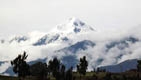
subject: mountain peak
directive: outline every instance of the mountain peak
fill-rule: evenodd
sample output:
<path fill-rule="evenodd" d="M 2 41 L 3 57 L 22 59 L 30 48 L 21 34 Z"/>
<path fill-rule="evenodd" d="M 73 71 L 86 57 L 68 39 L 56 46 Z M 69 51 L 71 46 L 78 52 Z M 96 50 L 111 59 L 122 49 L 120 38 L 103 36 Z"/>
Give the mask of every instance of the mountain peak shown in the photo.
<path fill-rule="evenodd" d="M 82 26 L 81 27 L 85 25 L 85 23 L 79 19 L 74 17 L 73 17 L 69 19 L 68 22 L 69 23 L 76 27 L 78 26 Z"/>
<path fill-rule="evenodd" d="M 73 17 L 71 18 L 69 18 L 66 23 L 58 25 L 55 31 L 57 32 L 60 31 L 58 32 L 72 33 L 76 33 L 83 32 L 81 33 L 85 32 L 94 31 L 93 27 L 92 27 L 88 25 L 84 22 L 77 18 Z"/>

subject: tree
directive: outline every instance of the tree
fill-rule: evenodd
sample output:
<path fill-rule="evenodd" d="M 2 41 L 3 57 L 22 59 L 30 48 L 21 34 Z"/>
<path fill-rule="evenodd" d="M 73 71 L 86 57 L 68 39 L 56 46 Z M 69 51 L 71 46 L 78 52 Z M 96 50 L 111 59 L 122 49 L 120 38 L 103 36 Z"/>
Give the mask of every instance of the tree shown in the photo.
<path fill-rule="evenodd" d="M 104 80 L 111 80 L 112 78 L 111 77 L 111 73 L 106 73 L 105 78 L 104 76 Z"/>
<path fill-rule="evenodd" d="M 139 72 L 141 72 L 141 60 L 138 60 L 137 63 L 138 63 L 137 66 L 137 72 L 138 70 L 137 76 L 137 80 L 140 80 L 140 76 Z"/>
<path fill-rule="evenodd" d="M 77 70 L 80 74 L 80 80 L 81 78 L 81 74 L 84 75 L 86 74 L 86 70 L 87 70 L 88 63 L 85 56 L 82 57 L 84 58 L 80 58 L 80 62 L 77 66 Z"/>
<path fill-rule="evenodd" d="M 66 80 L 72 80 L 73 79 L 73 75 L 71 74 L 73 74 L 72 69 L 73 71 L 73 67 L 71 67 L 71 68 L 67 70 L 66 75 Z"/>
<path fill-rule="evenodd" d="M 138 62 L 137 66 L 138 72 L 141 72 L 141 60 L 136 61 Z"/>
<path fill-rule="evenodd" d="M 57 58 L 53 58 L 55 59 L 49 61 L 49 63 L 48 67 L 50 72 L 52 72 L 53 76 L 57 79 L 55 80 L 60 80 L 60 72 L 59 74 L 60 68 L 60 62 Z"/>
<path fill-rule="evenodd" d="M 48 71 L 47 64 L 46 63 L 38 62 L 36 63 L 32 65 L 31 64 L 30 71 L 32 76 L 36 76 L 39 77 L 39 80 L 46 80 L 47 79 Z"/>
<path fill-rule="evenodd" d="M 23 54 L 24 55 L 18 55 L 18 57 L 16 57 L 13 61 L 12 59 L 11 64 L 13 67 L 13 73 L 14 71 L 17 75 L 18 73 L 19 80 L 21 80 L 21 78 L 23 78 L 31 73 L 29 71 L 29 66 L 26 62 L 25 60 L 27 59 L 28 55 L 27 56 L 25 51 Z"/>
<path fill-rule="evenodd" d="M 60 79 L 62 80 L 66 80 L 66 76 L 65 69 L 65 65 L 62 64 L 61 66 L 60 73 Z"/>

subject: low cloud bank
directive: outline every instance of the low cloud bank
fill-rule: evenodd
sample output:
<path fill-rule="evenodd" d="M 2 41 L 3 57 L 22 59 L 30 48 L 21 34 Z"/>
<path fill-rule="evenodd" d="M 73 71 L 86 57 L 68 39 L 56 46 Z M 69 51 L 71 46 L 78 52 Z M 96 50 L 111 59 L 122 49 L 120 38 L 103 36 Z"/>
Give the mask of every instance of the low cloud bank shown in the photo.
<path fill-rule="evenodd" d="M 82 34 L 75 36 L 74 34 L 71 38 L 72 44 L 77 42 L 78 41 L 86 40 L 90 40 L 94 42 L 96 45 L 92 48 L 90 47 L 86 50 L 85 51 L 81 50 L 77 52 L 78 53 L 72 56 L 76 56 L 79 61 L 79 58 L 85 55 L 86 56 L 89 63 L 89 70 L 92 70 L 94 66 L 95 67 L 110 65 L 116 64 L 129 59 L 140 59 L 141 57 L 141 35 L 141 27 L 139 26 L 137 27 L 136 27 L 124 30 L 125 29 L 121 29 L 113 31 L 96 31 L 92 33 L 86 34 Z M 25 51 L 26 51 L 29 56 L 28 57 L 27 61 L 30 61 L 35 60 L 41 58 L 48 58 L 48 60 L 54 58 L 52 57 L 56 56 L 60 59 L 62 59 L 62 57 L 69 55 L 67 54 L 62 52 L 58 53 L 54 52 L 55 51 L 63 48 L 68 46 L 70 46 L 65 43 L 53 43 L 42 46 L 34 46 L 31 44 L 29 44 L 33 41 L 31 39 L 28 43 L 28 41 L 20 43 L 14 42 L 10 44 L 11 43 L 6 42 L 4 43 L 0 43 L 0 60 L 3 61 L 9 61 L 15 58 L 18 54 L 22 54 L 24 50 Z M 109 44 L 113 43 L 114 42 L 118 42 L 118 44 L 116 44 L 110 48 L 107 48 L 106 45 Z M 136 39 L 138 39 L 138 41 L 134 42 L 134 43 L 126 38 L 129 38 L 132 37 Z M 36 35 L 37 38 L 44 35 L 44 33 L 40 33 L 42 34 L 37 36 L 37 32 Z M 35 34 L 33 33 L 29 35 L 31 36 L 35 36 Z M 4 66 L 0 66 L 0 70 L 3 70 L 1 68 L 5 67 Z M 121 41 L 125 41 L 125 44 L 121 42 Z M 127 42 L 128 46 L 126 44 Z M 3 71 L 0 71 L 1 72 Z"/>

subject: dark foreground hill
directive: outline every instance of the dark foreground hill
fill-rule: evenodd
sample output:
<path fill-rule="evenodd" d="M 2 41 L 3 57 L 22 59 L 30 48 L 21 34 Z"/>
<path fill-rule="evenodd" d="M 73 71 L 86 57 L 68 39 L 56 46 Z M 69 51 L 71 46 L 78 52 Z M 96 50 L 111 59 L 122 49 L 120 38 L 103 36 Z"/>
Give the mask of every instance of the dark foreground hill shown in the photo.
<path fill-rule="evenodd" d="M 109 72 L 118 73 L 127 71 L 131 69 L 137 69 L 137 63 L 138 65 L 137 60 L 138 59 L 129 59 L 131 60 L 127 60 L 118 64 L 115 65 L 103 66 L 99 68 L 104 69 Z"/>
<path fill-rule="evenodd" d="M 88 72 L 87 71 L 86 76 L 81 76 L 83 75 L 80 76 L 77 72 L 73 72 L 73 76 L 74 76 L 73 80 L 141 80 L 141 73 L 138 73 L 134 71 L 126 71 L 128 72 L 118 73 L 114 73 L 100 72 Z M 18 78 L 16 77 L 4 76 L 0 76 L 0 80 L 18 80 Z M 29 77 L 25 77 L 27 78 L 23 80 L 40 80 L 40 78 L 38 77 L 28 76 Z M 48 80 L 54 80 L 56 79 L 50 76 L 50 79 Z"/>

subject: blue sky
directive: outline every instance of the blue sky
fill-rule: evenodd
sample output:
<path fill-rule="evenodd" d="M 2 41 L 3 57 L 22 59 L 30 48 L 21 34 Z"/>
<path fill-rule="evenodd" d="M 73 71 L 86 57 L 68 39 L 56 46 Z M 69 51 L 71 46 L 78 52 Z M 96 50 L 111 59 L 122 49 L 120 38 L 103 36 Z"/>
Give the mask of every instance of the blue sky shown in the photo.
<path fill-rule="evenodd" d="M 139 0 L 0 0 L 0 37 L 4 36 L 8 36 L 16 34 L 26 34 L 24 33 L 35 31 L 33 30 L 46 32 L 50 30 L 57 25 L 62 23 L 71 17 L 76 17 L 80 19 L 90 25 L 99 30 L 105 30 L 122 29 L 120 28 L 125 29 L 139 25 L 141 22 L 141 4 L 140 6 L 141 1 Z"/>

